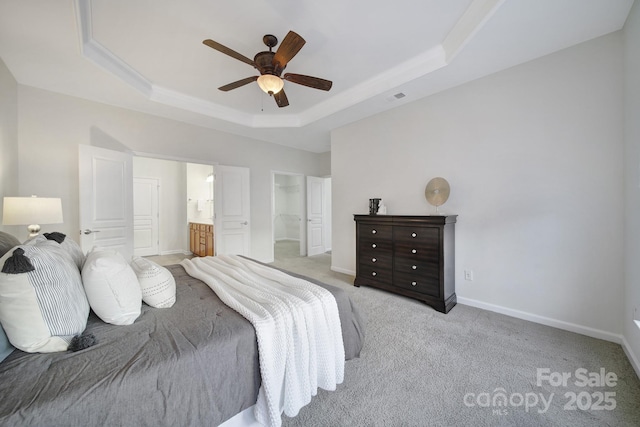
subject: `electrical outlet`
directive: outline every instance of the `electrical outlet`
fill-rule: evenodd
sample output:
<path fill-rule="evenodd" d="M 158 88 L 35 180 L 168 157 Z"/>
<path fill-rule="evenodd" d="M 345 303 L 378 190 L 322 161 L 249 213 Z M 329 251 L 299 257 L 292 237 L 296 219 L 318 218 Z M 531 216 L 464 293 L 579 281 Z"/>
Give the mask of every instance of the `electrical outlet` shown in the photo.
<path fill-rule="evenodd" d="M 469 269 L 465 269 L 464 272 L 464 276 L 465 280 L 469 281 L 473 281 L 473 271 Z"/>

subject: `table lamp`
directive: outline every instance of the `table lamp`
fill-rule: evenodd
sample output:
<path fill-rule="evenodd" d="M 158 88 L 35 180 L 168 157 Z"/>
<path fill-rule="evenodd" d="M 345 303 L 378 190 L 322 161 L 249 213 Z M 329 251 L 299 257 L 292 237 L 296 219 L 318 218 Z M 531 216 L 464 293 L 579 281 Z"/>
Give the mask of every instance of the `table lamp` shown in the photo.
<path fill-rule="evenodd" d="M 4 197 L 3 204 L 3 214 L 2 221 L 3 225 L 28 225 L 29 237 L 37 236 L 41 228 L 39 224 L 56 224 L 63 223 L 63 218 L 61 202 L 61 198 L 44 198 L 32 196 L 30 197 Z"/>

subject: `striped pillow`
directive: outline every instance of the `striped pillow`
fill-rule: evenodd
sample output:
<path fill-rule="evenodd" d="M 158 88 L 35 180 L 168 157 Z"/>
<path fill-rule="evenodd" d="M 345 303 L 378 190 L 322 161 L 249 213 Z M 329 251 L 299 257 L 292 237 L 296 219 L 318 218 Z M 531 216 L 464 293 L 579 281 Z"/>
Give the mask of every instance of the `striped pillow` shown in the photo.
<path fill-rule="evenodd" d="M 89 312 L 89 305 L 82 285 L 80 273 L 76 265 L 67 252 L 56 243 L 47 241 L 35 244 L 21 245 L 6 253 L 0 260 L 0 267 L 4 266 L 18 248 L 24 251 L 24 255 L 33 267 L 32 271 L 14 274 L 0 273 L 0 321 L 10 342 L 17 348 L 27 352 L 49 352 L 66 351 L 72 338 L 85 330 Z"/>
<path fill-rule="evenodd" d="M 27 240 L 24 244 L 36 244 L 48 241 L 58 243 L 62 249 L 64 249 L 71 257 L 81 272 L 86 256 L 76 241 L 61 233 L 57 232 L 52 233 L 48 233 L 40 234 Z M 58 240 L 52 237 L 50 237 L 55 235 L 56 236 L 60 236 Z"/>

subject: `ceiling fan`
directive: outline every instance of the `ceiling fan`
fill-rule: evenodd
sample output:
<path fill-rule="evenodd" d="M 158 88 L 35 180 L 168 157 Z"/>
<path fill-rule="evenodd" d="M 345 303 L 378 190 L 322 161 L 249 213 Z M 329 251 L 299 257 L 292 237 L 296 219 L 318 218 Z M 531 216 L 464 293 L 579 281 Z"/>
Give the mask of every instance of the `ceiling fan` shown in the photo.
<path fill-rule="evenodd" d="M 283 89 L 284 80 L 320 90 L 329 91 L 332 86 L 332 81 L 306 75 L 287 73 L 281 76 L 288 63 L 300 50 L 306 42 L 303 38 L 293 31 L 289 31 L 275 53 L 271 50 L 279 43 L 274 35 L 266 35 L 262 38 L 269 51 L 263 51 L 256 54 L 253 60 L 219 43 L 209 39 L 202 41 L 205 45 L 254 67 L 260 72 L 260 76 L 251 76 L 217 88 L 222 91 L 229 91 L 256 81 L 263 91 L 274 97 L 278 107 L 285 107 L 289 105 L 287 97 Z"/>

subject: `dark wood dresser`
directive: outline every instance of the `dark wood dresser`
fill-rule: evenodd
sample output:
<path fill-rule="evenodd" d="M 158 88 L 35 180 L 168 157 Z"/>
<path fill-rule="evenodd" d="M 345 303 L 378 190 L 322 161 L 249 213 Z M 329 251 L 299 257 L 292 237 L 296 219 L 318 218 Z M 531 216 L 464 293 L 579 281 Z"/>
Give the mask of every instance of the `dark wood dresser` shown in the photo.
<path fill-rule="evenodd" d="M 455 226 L 457 215 L 435 216 L 357 215 L 353 215 L 356 222 L 356 254 L 357 258 L 355 286 L 371 286 L 423 301 L 438 311 L 446 313 L 456 304 L 455 283 Z"/>

